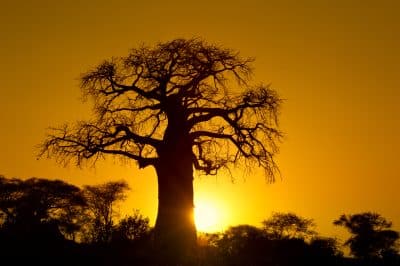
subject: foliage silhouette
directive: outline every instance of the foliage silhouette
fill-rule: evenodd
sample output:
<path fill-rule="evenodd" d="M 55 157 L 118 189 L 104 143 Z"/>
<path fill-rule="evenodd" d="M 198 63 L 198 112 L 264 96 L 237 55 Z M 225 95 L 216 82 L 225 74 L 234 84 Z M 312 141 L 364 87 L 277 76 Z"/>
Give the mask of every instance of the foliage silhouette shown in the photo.
<path fill-rule="evenodd" d="M 273 238 L 268 234 L 263 229 L 248 225 L 240 225 L 231 227 L 218 237 L 214 236 L 209 237 L 211 249 L 208 254 L 210 256 L 204 265 L 294 265 L 340 265 L 342 258 L 335 241 L 331 239 L 315 238 L 309 243 L 300 238 Z"/>
<path fill-rule="evenodd" d="M 124 181 L 111 181 L 100 185 L 92 186 L 84 186 L 83 193 L 87 203 L 91 219 L 89 231 L 90 235 L 89 236 L 92 242 L 99 243 L 105 243 L 111 241 L 113 229 L 113 220 L 117 214 L 116 211 L 116 206 L 118 202 L 124 200 L 126 197 L 126 192 L 129 188 L 128 184 Z"/>
<path fill-rule="evenodd" d="M 232 259 L 231 263 L 235 262 L 239 265 L 247 263 L 253 259 L 257 258 L 257 254 L 262 246 L 262 242 L 265 238 L 262 230 L 256 227 L 248 225 L 237 225 L 239 226 L 234 226 L 227 229 L 222 236 L 222 238 L 218 241 L 218 245 L 220 253 L 224 260 L 229 261 Z"/>
<path fill-rule="evenodd" d="M 32 178 L 25 180 L 14 178 L 9 179 L 4 177 L 0 177 L 0 208 L 1 218 L 0 239 L 0 247 L 2 258 L 1 263 L 6 261 L 10 264 L 15 265 L 33 265 L 39 262 L 34 259 L 40 259 L 40 264 L 45 265 L 49 265 L 54 264 L 53 256 L 59 258 L 70 255 L 69 251 L 74 248 L 75 243 L 68 239 L 74 239 L 73 235 L 80 230 L 82 224 L 78 223 L 81 210 L 85 208 L 85 202 L 83 197 L 79 188 L 75 186 L 59 180 L 50 180 L 39 178 Z"/>
<path fill-rule="evenodd" d="M 313 237 L 316 233 L 313 229 L 315 225 L 312 219 L 303 218 L 293 213 L 281 213 L 273 213 L 272 217 L 262 222 L 265 231 L 271 239 L 291 239 L 295 238 L 304 239 L 309 239 Z"/>
<path fill-rule="evenodd" d="M 80 211 L 86 204 L 79 188 L 59 180 L 50 180 L 38 178 L 31 178 L 24 181 L 16 178 L 8 179 L 0 176 L 0 209 L 3 219 L 2 227 L 15 234 L 30 235 L 39 237 L 43 239 L 44 235 L 48 230 L 48 236 L 52 236 L 59 235 L 62 239 L 62 235 L 71 235 L 76 231 L 80 229 L 80 224 L 76 223 L 76 217 L 80 215 Z"/>
<path fill-rule="evenodd" d="M 58 180 L 50 180 L 34 178 L 27 180 L 0 178 L 0 209 L 1 217 L 0 240 L 1 262 L 10 262 L 14 265 L 83 265 L 88 266 L 113 265 L 117 266 L 130 265 L 177 265 L 175 261 L 167 261 L 151 243 L 152 234 L 148 218 L 143 217 L 137 210 L 131 215 L 122 219 L 112 227 L 112 240 L 104 243 L 92 242 L 79 242 L 79 239 L 67 240 L 72 238 L 63 232 L 63 222 L 68 221 L 82 229 L 91 226 L 93 213 L 89 210 L 90 203 L 86 203 L 82 189 Z M 225 232 L 217 234 L 204 234 L 199 237 L 200 244 L 195 255 L 180 265 L 199 265 L 215 266 L 252 265 L 311 266 L 315 265 L 340 266 L 397 266 L 400 262 L 400 258 L 390 236 L 399 234 L 389 229 L 391 224 L 379 215 L 371 213 L 364 213 L 355 215 L 343 216 L 335 222 L 339 225 L 345 226 L 354 234 L 353 239 L 359 234 L 373 235 L 371 231 L 379 233 L 369 240 L 373 247 L 379 247 L 374 254 L 367 259 L 363 257 L 351 259 L 344 257 L 335 239 L 318 237 L 315 233 L 310 241 L 305 241 L 304 234 L 280 234 L 286 237 L 275 237 L 263 228 L 246 225 L 241 225 L 228 228 Z M 101 191 L 111 190 L 111 193 L 96 193 L 100 202 L 123 200 L 126 187 L 123 182 L 109 182 L 95 187 Z M 118 189 L 110 189 L 110 184 L 119 183 Z M 380 246 L 377 236 L 387 244 Z M 76 206 L 78 211 L 74 212 L 72 206 Z M 70 210 L 74 215 L 65 215 Z"/>
<path fill-rule="evenodd" d="M 326 237 L 314 237 L 310 242 L 310 246 L 320 254 L 318 255 L 327 256 L 343 256 L 343 252 L 340 250 L 338 240 L 334 238 Z"/>
<path fill-rule="evenodd" d="M 143 239 L 149 237 L 150 231 L 149 218 L 144 217 L 140 214 L 139 210 L 135 210 L 134 214 L 130 216 L 124 218 L 119 221 L 118 225 L 116 225 L 113 231 L 113 241 L 138 241 Z"/>
<path fill-rule="evenodd" d="M 399 238 L 399 233 L 390 229 L 392 224 L 379 214 L 370 212 L 366 212 L 362 213 L 349 215 L 342 214 L 338 219 L 334 221 L 334 225 L 343 226 L 353 235 L 344 244 L 349 246 L 352 254 L 357 257 L 363 259 L 372 259 L 390 257 L 399 252 L 396 247 L 396 242 Z"/>
<path fill-rule="evenodd" d="M 206 43 L 198 39 L 177 39 L 150 47 L 143 46 L 132 50 L 128 56 L 105 61 L 93 70 L 81 76 L 83 94 L 94 101 L 94 119 L 90 121 L 80 122 L 73 126 L 66 125 L 55 129 L 48 135 L 41 147 L 40 155 L 53 156 L 64 163 L 74 160 L 79 165 L 88 160 L 95 160 L 105 155 L 115 155 L 136 161 L 140 169 L 151 165 L 155 168 L 158 179 L 159 206 L 155 227 L 155 240 L 162 250 L 171 248 L 172 240 L 178 252 L 183 254 L 192 250 L 196 242 L 196 233 L 193 215 L 193 168 L 205 174 L 215 174 L 222 169 L 228 169 L 241 162 L 244 167 L 258 166 L 264 169 L 268 178 L 272 181 L 277 170 L 273 155 L 279 150 L 276 144 L 281 135 L 277 127 L 277 116 L 281 101 L 274 90 L 264 85 L 253 86 L 249 83 L 252 71 L 250 65 L 252 59 L 240 57 L 237 52 Z"/>

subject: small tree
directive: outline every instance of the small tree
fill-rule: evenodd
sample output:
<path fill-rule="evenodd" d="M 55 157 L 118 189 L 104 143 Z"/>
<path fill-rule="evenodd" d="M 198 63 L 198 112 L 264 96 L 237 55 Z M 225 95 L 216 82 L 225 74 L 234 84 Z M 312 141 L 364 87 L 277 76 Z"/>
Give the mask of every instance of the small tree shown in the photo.
<path fill-rule="evenodd" d="M 135 210 L 134 214 L 130 216 L 124 218 L 119 221 L 118 225 L 116 225 L 113 231 L 113 241 L 137 241 L 145 238 L 150 234 L 149 218 L 144 217 L 140 214 L 138 210 Z"/>
<path fill-rule="evenodd" d="M 361 214 L 346 215 L 344 214 L 339 217 L 339 219 L 334 221 L 334 225 L 343 226 L 353 235 L 345 242 L 345 245 L 350 246 L 351 254 L 362 259 L 382 258 L 388 255 L 397 253 L 396 242 L 399 238 L 399 233 L 390 229 L 392 225 L 392 223 L 384 218 L 379 214 L 370 212 L 360 213 Z"/>
<path fill-rule="evenodd" d="M 341 251 L 339 247 L 340 247 L 337 239 L 328 237 L 314 237 L 310 242 L 310 248 L 313 253 L 311 254 L 315 257 L 341 257 L 343 256 L 343 252 Z"/>
<path fill-rule="evenodd" d="M 277 128 L 277 117 L 281 101 L 276 92 L 266 85 L 253 85 L 249 83 L 251 75 L 251 59 L 240 57 L 237 52 L 206 43 L 198 39 L 177 39 L 150 47 L 143 46 L 132 50 L 128 56 L 106 61 L 82 76 L 82 88 L 84 95 L 94 100 L 94 120 L 78 123 L 74 126 L 64 126 L 56 129 L 48 135 L 42 146 L 41 153 L 51 155 L 65 163 L 73 159 L 79 164 L 90 159 L 95 160 L 104 155 L 121 156 L 137 162 L 139 168 L 154 167 L 158 178 L 158 211 L 155 227 L 155 239 L 159 247 L 164 250 L 172 248 L 183 255 L 193 249 L 196 243 L 196 231 L 193 214 L 193 169 L 208 175 L 215 175 L 220 169 L 228 169 L 241 163 L 245 167 L 250 168 L 256 166 L 263 168 L 268 178 L 273 181 L 277 168 L 273 158 L 278 149 L 276 143 L 280 138 L 281 134 Z"/>
<path fill-rule="evenodd" d="M 273 213 L 272 217 L 268 219 L 263 221 L 264 230 L 270 238 L 277 239 L 286 239 L 297 238 L 304 239 L 313 237 L 316 233 L 313 229 L 315 225 L 312 219 L 303 218 L 293 213 Z"/>
<path fill-rule="evenodd" d="M 113 225 L 113 220 L 117 214 L 116 204 L 126 198 L 126 192 L 129 188 L 128 184 L 124 181 L 116 181 L 112 182 L 108 182 L 100 185 L 92 186 L 84 186 L 84 193 L 92 219 L 91 226 L 91 240 L 98 243 L 103 243 L 108 242 L 111 240 Z"/>
<path fill-rule="evenodd" d="M 217 242 L 217 244 L 223 257 L 236 259 L 240 258 L 246 261 L 248 257 L 253 255 L 258 251 L 260 247 L 260 243 L 265 237 L 262 230 L 256 227 L 249 225 L 241 225 L 233 226 L 227 229 L 222 236 Z"/>

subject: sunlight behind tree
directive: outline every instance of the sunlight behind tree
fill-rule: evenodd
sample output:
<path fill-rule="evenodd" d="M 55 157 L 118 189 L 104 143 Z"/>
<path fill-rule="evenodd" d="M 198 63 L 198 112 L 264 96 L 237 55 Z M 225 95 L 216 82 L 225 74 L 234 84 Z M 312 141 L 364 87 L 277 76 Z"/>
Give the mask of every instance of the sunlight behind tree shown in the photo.
<path fill-rule="evenodd" d="M 84 98 L 91 100 L 94 105 L 94 119 L 51 129 L 45 140 L 40 146 L 39 156 L 47 155 L 55 158 L 60 162 L 66 164 L 72 161 L 79 165 L 92 161 L 93 163 L 107 155 L 112 155 L 135 161 L 139 169 L 153 167 L 157 174 L 158 188 L 158 208 L 154 231 L 154 240 L 158 249 L 180 264 L 187 257 L 193 255 L 196 245 L 196 229 L 194 219 L 194 202 L 193 179 L 194 171 L 207 175 L 216 175 L 219 171 L 238 167 L 243 169 L 262 168 L 268 181 L 274 181 L 275 175 L 279 173 L 275 158 L 282 135 L 278 127 L 278 118 L 280 107 L 282 101 L 275 90 L 264 84 L 252 85 L 252 58 L 243 58 L 235 51 L 207 43 L 199 39 L 177 39 L 164 43 L 160 43 L 153 47 L 143 46 L 131 50 L 127 57 L 115 58 L 105 61 L 81 77 L 81 87 Z"/>
<path fill-rule="evenodd" d="M 222 208 L 215 202 L 205 200 L 201 200 L 195 204 L 194 214 L 195 218 L 195 222 L 197 230 L 201 232 L 215 232 L 222 231 L 223 229 L 224 212 Z"/>

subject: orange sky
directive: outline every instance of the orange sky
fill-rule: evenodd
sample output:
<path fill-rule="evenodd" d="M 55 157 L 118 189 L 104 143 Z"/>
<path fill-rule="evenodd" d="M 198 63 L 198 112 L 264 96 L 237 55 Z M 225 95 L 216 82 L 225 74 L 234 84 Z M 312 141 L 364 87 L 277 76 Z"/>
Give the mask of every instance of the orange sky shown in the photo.
<path fill-rule="evenodd" d="M 105 59 L 114 56 L 126 55 L 129 49 L 143 43 L 151 44 L 179 37 L 201 37 L 208 41 L 239 50 L 243 56 L 254 56 L 255 81 L 269 83 L 286 99 L 282 110 L 281 127 L 286 134 L 278 160 L 283 177 L 274 184 L 267 184 L 262 175 L 254 174 L 244 179 L 238 176 L 233 184 L 228 176 L 196 178 L 195 186 L 196 200 L 200 202 L 206 198 L 223 209 L 221 225 L 245 223 L 257 225 L 273 211 L 292 211 L 305 217 L 314 218 L 322 235 L 341 235 L 345 230 L 332 226 L 332 221 L 341 214 L 375 210 L 395 223 L 395 229 L 400 230 L 400 165 L 398 152 L 400 148 L 400 49 L 400 9 L 397 1 L 209 1 L 141 1 L 66 1 L 22 1 L 2 2 L 0 21 L 1 42 L 0 87 L 0 119 L 2 126 L 0 133 L 0 173 L 8 177 L 32 177 L 60 178 L 76 184 L 91 184 L 122 178 L 130 182 L 133 190 L 123 211 L 138 208 L 153 221 L 156 213 L 156 181 L 153 169 L 138 172 L 133 165 L 122 165 L 116 160 L 111 159 L 95 168 L 63 168 L 51 160 L 36 160 L 34 146 L 42 141 L 47 127 L 90 117 L 90 106 L 81 102 L 78 81 L 79 75 Z"/>

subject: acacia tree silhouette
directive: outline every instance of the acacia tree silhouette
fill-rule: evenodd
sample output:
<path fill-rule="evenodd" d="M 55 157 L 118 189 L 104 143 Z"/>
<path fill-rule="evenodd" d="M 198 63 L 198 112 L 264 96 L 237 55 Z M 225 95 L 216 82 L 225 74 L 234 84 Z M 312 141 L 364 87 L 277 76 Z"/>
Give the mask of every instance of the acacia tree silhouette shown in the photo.
<path fill-rule="evenodd" d="M 313 219 L 307 219 L 290 212 L 286 213 L 279 213 L 273 213 L 269 219 L 262 221 L 264 231 L 267 233 L 270 238 L 275 239 L 295 239 L 293 238 L 302 239 L 310 239 L 316 235 L 316 232 L 314 231 L 315 225 Z"/>
<path fill-rule="evenodd" d="M 41 178 L 32 178 L 25 180 L 14 178 L 10 179 L 0 176 L 0 217 L 5 228 L 11 232 L 27 238 L 31 235 L 37 237 L 42 229 L 51 229 L 53 232 L 47 231 L 47 235 L 41 234 L 42 241 L 46 237 L 62 237 L 61 233 L 73 235 L 81 226 L 77 221 L 76 217 L 80 214 L 80 210 L 87 206 L 79 188 L 73 185 L 64 182 L 60 180 L 49 180 Z"/>
<path fill-rule="evenodd" d="M 144 46 L 131 50 L 128 56 L 105 61 L 93 70 L 83 75 L 81 85 L 84 95 L 94 100 L 94 120 L 53 129 L 42 145 L 40 155 L 54 156 L 63 163 L 75 159 L 78 165 L 86 160 L 99 158 L 106 154 L 119 155 L 136 161 L 140 169 L 151 165 L 155 168 L 158 180 L 158 213 L 155 226 L 155 240 L 161 245 L 173 245 L 180 251 L 195 246 L 196 232 L 193 216 L 193 169 L 208 175 L 214 175 L 220 170 L 241 163 L 248 167 L 259 166 L 265 169 L 267 178 L 273 180 L 277 170 L 273 155 L 279 150 L 276 144 L 281 135 L 277 127 L 277 116 L 281 101 L 275 91 L 264 85 L 252 86 L 248 83 L 252 72 L 250 66 L 252 59 L 240 57 L 237 52 L 210 44 L 198 39 L 177 39 L 151 47 Z"/>
<path fill-rule="evenodd" d="M 130 189 L 128 184 L 124 181 L 110 181 L 103 184 L 92 186 L 84 186 L 83 193 L 86 199 L 89 211 L 92 217 L 91 240 L 96 243 L 106 243 L 111 241 L 113 225 L 113 220 L 116 215 L 116 207 L 117 203 L 126 199 L 126 191 Z"/>
<path fill-rule="evenodd" d="M 377 213 L 369 212 L 347 215 L 343 214 L 338 219 L 334 221 L 334 225 L 345 227 L 352 235 L 345 243 L 345 245 L 349 246 L 351 250 L 351 254 L 362 259 L 383 258 L 389 255 L 398 254 L 398 250 L 396 246 L 396 242 L 400 237 L 399 233 L 390 229 L 392 227 L 392 223 Z"/>

